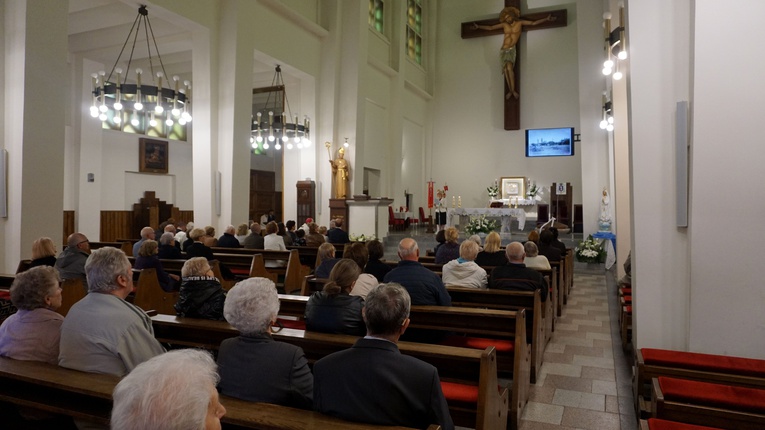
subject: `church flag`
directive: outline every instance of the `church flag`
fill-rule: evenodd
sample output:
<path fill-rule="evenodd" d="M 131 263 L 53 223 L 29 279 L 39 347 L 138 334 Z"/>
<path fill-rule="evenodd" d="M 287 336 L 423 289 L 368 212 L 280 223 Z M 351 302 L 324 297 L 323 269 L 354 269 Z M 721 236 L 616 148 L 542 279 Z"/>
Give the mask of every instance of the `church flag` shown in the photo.
<path fill-rule="evenodd" d="M 431 209 L 433 208 L 434 188 L 434 181 L 430 181 L 426 184 L 428 184 L 428 200 L 427 198 L 428 204 L 428 208 Z"/>

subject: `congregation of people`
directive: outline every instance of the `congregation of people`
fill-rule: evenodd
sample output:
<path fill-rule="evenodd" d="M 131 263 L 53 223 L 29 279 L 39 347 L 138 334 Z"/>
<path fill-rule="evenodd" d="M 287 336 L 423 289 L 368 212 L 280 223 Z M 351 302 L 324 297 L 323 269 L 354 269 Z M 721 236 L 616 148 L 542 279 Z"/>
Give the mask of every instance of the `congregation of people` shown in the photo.
<path fill-rule="evenodd" d="M 350 243 L 341 220 L 333 220 L 325 237 L 310 218 L 298 229 L 294 221 L 269 220 L 264 227 L 258 222 L 227 227 L 218 239 L 212 227 L 198 228 L 191 222 L 178 229 L 168 221 L 158 232 L 146 226 L 134 246 L 135 263 L 119 248 L 105 247 L 91 251 L 87 237 L 80 233 L 72 234 L 58 257 L 52 239 L 42 237 L 33 243 L 32 268 L 17 275 L 10 289 L 11 300 L 19 310 L 0 325 L 0 356 L 51 363 L 65 368 L 124 377 L 115 389 L 112 428 L 159 428 L 149 422 L 165 414 L 160 405 L 176 401 L 196 410 L 181 418 L 179 411 L 166 418 L 180 423 L 195 422 L 218 423 L 225 412 L 217 393 L 249 401 L 264 402 L 317 411 L 351 421 L 422 428 L 435 423 L 446 429 L 454 428 L 435 366 L 398 353 L 397 340 L 436 343 L 442 334 L 428 330 L 408 330 L 410 305 L 451 306 L 451 299 L 446 286 L 532 291 L 539 290 L 543 301 L 547 296 L 547 283 L 535 268 L 550 269 L 549 261 L 560 261 L 561 251 L 554 231 L 547 230 L 523 244 L 514 241 L 501 250 L 499 234 L 490 233 L 483 244 L 477 235 L 458 243 L 458 231 L 451 227 L 438 232 L 443 241 L 434 251 L 436 262 L 442 262 L 442 277 L 419 262 L 420 247 L 414 238 L 404 238 L 398 245 L 399 262 L 394 266 L 384 261 L 384 246 L 377 240 Z M 352 348 L 328 355 L 310 367 L 301 348 L 274 339 L 271 334 L 278 329 L 280 304 L 275 283 L 267 278 L 243 279 L 226 292 L 210 266 L 214 247 L 284 250 L 304 239 L 307 246 L 316 246 L 320 262 L 313 275 L 326 281 L 322 290 L 313 293 L 305 304 L 305 330 L 361 337 Z M 133 269 L 155 268 L 160 287 L 165 291 L 179 291 L 174 308 L 178 316 L 226 321 L 241 334 L 221 342 L 216 361 L 206 352 L 176 349 L 174 345 L 161 344 L 154 336 L 151 319 L 128 299 L 135 290 Z M 61 306 L 61 280 L 81 278 L 89 293 L 71 307 L 65 318 L 55 311 Z M 152 394 L 163 398 L 154 416 L 131 416 L 130 411 Z M 163 270 L 161 260 L 185 256 L 180 277 Z M 335 244 L 346 244 L 341 258 L 337 258 Z M 176 387 L 180 383 L 188 385 L 188 397 Z M 146 380 L 160 378 L 158 383 L 147 385 Z M 379 393 L 386 393 L 385 402 L 379 402 Z M 198 402 L 201 392 L 208 403 Z M 87 424 L 76 420 L 77 425 L 87 429 Z"/>

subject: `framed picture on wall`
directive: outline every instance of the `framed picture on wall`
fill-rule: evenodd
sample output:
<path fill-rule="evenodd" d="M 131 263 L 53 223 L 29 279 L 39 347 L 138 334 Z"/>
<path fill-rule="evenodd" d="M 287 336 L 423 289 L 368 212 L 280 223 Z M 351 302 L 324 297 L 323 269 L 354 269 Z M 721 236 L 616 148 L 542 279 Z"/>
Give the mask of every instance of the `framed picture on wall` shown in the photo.
<path fill-rule="evenodd" d="M 155 140 L 153 139 L 139 138 L 139 172 L 158 173 L 168 174 L 169 145 L 167 141 Z"/>
<path fill-rule="evenodd" d="M 502 177 L 500 186 L 502 199 L 510 199 L 514 198 L 525 199 L 525 191 L 526 177 Z"/>

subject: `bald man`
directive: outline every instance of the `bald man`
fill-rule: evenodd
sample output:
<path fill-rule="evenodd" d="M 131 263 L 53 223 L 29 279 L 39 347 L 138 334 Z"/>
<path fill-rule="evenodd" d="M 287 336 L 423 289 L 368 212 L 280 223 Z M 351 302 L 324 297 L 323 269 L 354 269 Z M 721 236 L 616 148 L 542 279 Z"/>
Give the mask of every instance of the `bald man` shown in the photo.
<path fill-rule="evenodd" d="M 411 297 L 412 305 L 430 305 L 451 306 L 451 299 L 440 277 L 418 262 L 419 250 L 417 242 L 411 238 L 404 238 L 399 242 L 398 253 L 400 260 L 399 265 L 384 276 L 384 283 L 394 282 L 403 286 L 408 292 Z"/>
<path fill-rule="evenodd" d="M 85 264 L 90 253 L 90 248 L 88 239 L 83 233 L 72 233 L 67 240 L 67 247 L 59 254 L 55 266 L 61 276 L 62 280 L 79 278 L 84 280 L 86 279 Z"/>
<path fill-rule="evenodd" d="M 526 267 L 524 263 L 525 253 L 524 247 L 521 243 L 516 241 L 509 244 L 506 249 L 506 254 L 508 262 L 502 266 L 498 266 L 493 269 L 489 278 L 489 288 L 518 291 L 533 291 L 539 289 L 541 300 L 545 301 L 548 294 L 548 286 L 542 275 L 537 271 Z"/>

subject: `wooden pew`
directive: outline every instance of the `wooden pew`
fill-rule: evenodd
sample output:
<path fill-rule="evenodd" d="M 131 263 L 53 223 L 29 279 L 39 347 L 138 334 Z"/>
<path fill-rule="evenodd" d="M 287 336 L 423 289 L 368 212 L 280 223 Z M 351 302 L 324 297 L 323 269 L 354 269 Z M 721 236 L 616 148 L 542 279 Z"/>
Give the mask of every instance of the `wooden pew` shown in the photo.
<path fill-rule="evenodd" d="M 60 308 L 55 311 L 65 317 L 73 305 L 80 300 L 87 294 L 86 288 L 82 279 L 77 278 L 75 279 L 64 280 L 61 286 L 62 290 L 62 304 Z"/>
<path fill-rule="evenodd" d="M 137 280 L 135 283 L 135 295 L 133 303 L 145 311 L 153 310 L 158 313 L 167 314 L 175 314 L 174 304 L 178 301 L 179 292 L 166 292 L 160 287 L 155 268 L 140 270 L 133 269 L 134 275 L 134 279 L 137 275 Z"/>
<path fill-rule="evenodd" d="M 112 375 L 89 373 L 63 368 L 43 362 L 21 361 L 0 357 L 0 399 L 18 405 L 92 421 L 102 425 L 108 425 L 112 407 L 112 393 L 120 378 Z M 325 429 L 348 430 L 362 428 L 378 430 L 405 430 L 405 427 L 380 426 L 354 423 L 323 415 L 317 412 L 270 404 L 249 402 L 221 395 L 220 401 L 226 409 L 226 414 L 221 420 L 225 429 L 266 429 L 283 430 L 306 429 Z M 427 430 L 438 430 L 441 426 L 431 425 Z"/>
<path fill-rule="evenodd" d="M 517 427 L 524 404 L 512 403 L 508 417 L 508 391 L 505 387 L 498 391 L 496 351 L 492 347 L 482 350 L 405 342 L 398 342 L 401 353 L 418 358 L 435 366 L 438 370 L 442 381 L 468 384 L 478 386 L 478 399 L 476 404 L 458 404 L 454 402 L 449 404 L 451 416 L 456 425 L 467 426 L 480 430 L 505 429 L 509 421 Z M 180 345 L 216 350 L 223 340 L 240 335 L 239 333 L 225 321 L 213 321 L 164 315 L 157 315 L 152 317 L 155 336 L 160 341 Z M 327 355 L 351 347 L 358 338 L 353 336 L 310 332 L 285 328 L 272 335 L 274 339 L 302 347 L 310 364 Z"/>
<path fill-rule="evenodd" d="M 246 277 L 265 277 L 271 279 L 276 283 L 279 276 L 284 276 L 284 281 L 283 285 L 285 292 L 300 291 L 303 285 L 304 277 L 308 271 L 303 269 L 297 251 L 276 251 L 258 250 L 258 252 L 252 255 L 240 254 L 215 254 L 216 259 L 230 267 L 233 271 L 241 273 L 244 269 L 247 273 Z M 267 264 L 276 262 L 287 262 L 284 266 L 271 265 Z"/>
<path fill-rule="evenodd" d="M 89 241 L 89 245 L 91 250 L 99 249 L 101 248 L 108 247 L 112 247 L 122 249 L 123 243 L 126 243 L 124 242 L 97 242 Z M 132 245 L 131 247 L 131 252 L 132 250 Z"/>
<path fill-rule="evenodd" d="M 652 379 L 652 416 L 657 418 L 697 425 L 710 426 L 716 428 L 736 430 L 760 430 L 765 428 L 765 402 L 763 398 L 765 390 L 738 387 L 738 392 L 723 385 L 696 381 L 682 380 L 665 377 Z M 665 393 L 663 389 L 678 382 L 688 386 L 681 389 L 676 388 L 670 393 Z M 721 404 L 718 399 L 725 399 L 733 404 Z M 754 399 L 751 405 L 742 405 L 750 399 Z"/>

